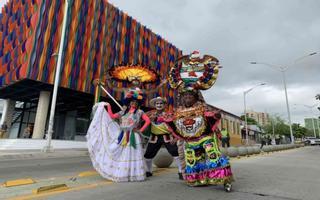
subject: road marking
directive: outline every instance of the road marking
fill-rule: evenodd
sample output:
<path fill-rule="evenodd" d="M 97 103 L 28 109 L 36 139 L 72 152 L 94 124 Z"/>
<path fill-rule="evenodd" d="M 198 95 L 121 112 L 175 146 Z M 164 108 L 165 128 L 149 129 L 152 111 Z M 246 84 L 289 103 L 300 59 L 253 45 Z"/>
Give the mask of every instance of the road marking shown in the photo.
<path fill-rule="evenodd" d="M 23 185 L 32 184 L 36 182 L 33 179 L 29 178 L 25 179 L 20 179 L 5 181 L 3 185 L 5 187 L 10 187 Z"/>
<path fill-rule="evenodd" d="M 10 200 L 24 200 L 35 199 L 43 197 L 51 196 L 55 195 L 72 191 L 78 191 L 80 190 L 94 188 L 100 186 L 112 184 L 113 182 L 109 180 L 105 180 L 100 182 L 90 184 L 82 185 L 75 187 L 67 188 L 63 190 L 55 191 L 46 191 L 45 193 L 31 194 L 26 194 L 24 195 L 11 198 L 8 199 Z M 166 173 L 170 173 L 178 170 L 176 169 L 178 168 L 157 168 L 153 171 L 156 175 L 160 175 Z"/>
<path fill-rule="evenodd" d="M 59 194 L 68 192 L 81 190 L 86 189 L 94 188 L 99 186 L 108 185 L 113 183 L 112 181 L 106 180 L 107 181 L 103 181 L 96 183 L 83 185 L 67 189 L 66 190 L 54 191 L 44 193 L 36 194 L 32 194 L 19 196 L 12 198 L 7 199 L 9 200 L 27 200 L 40 198 L 50 196 Z"/>
<path fill-rule="evenodd" d="M 79 177 L 84 177 L 98 175 L 98 172 L 97 172 L 93 170 L 89 171 L 85 171 L 78 174 Z"/>

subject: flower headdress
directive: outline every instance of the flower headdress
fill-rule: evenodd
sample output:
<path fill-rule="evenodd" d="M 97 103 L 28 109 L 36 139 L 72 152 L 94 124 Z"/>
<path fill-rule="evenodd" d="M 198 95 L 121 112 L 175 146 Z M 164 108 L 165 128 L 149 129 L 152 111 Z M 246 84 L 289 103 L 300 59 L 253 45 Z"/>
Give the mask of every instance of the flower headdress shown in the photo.
<path fill-rule="evenodd" d="M 139 101 L 137 102 L 141 105 L 142 104 L 144 100 L 144 96 L 142 91 L 140 90 L 142 89 L 136 88 L 134 89 L 130 89 L 124 93 L 124 100 L 125 102 L 123 103 L 127 104 L 131 101 L 134 100 Z"/>

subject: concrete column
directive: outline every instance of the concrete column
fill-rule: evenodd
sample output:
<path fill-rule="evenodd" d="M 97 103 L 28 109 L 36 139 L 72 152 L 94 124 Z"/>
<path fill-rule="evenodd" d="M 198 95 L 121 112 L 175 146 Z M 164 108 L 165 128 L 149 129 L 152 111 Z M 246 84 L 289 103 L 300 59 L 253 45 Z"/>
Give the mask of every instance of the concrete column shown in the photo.
<path fill-rule="evenodd" d="M 4 105 L 3 106 L 3 110 L 1 119 L 0 124 L 1 125 L 5 123 L 6 123 L 7 127 L 7 132 L 5 136 L 6 137 L 8 137 L 10 133 L 11 124 L 13 119 L 13 115 L 15 107 L 16 101 L 9 99 L 7 99 L 3 101 Z"/>
<path fill-rule="evenodd" d="M 36 139 L 40 139 L 44 138 L 46 122 L 50 100 L 50 92 L 46 91 L 41 91 L 40 94 L 36 115 L 34 127 L 32 138 Z"/>

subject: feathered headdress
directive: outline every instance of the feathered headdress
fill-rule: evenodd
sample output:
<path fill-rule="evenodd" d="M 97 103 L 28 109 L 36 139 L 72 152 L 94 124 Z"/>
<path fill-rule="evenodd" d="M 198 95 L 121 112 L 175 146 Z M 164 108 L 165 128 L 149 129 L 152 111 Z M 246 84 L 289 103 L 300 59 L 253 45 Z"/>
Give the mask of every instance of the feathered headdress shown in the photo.
<path fill-rule="evenodd" d="M 216 81 L 219 70 L 219 63 L 218 59 L 212 56 L 208 55 L 204 55 L 201 59 L 198 51 L 195 51 L 189 55 L 183 56 L 177 59 L 174 66 L 171 68 L 169 76 L 169 82 L 172 88 L 177 89 L 181 92 L 188 90 L 206 90 L 212 87 Z"/>

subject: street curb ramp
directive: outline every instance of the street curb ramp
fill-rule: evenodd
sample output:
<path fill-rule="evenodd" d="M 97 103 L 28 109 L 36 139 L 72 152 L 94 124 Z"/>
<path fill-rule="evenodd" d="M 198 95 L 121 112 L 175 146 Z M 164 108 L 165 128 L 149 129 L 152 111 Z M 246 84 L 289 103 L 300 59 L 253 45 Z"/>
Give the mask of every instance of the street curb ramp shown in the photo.
<path fill-rule="evenodd" d="M 65 184 L 57 184 L 55 185 L 43 186 L 36 189 L 31 192 L 34 194 L 40 194 L 45 193 L 52 192 L 56 191 L 69 190 L 69 187 Z"/>

